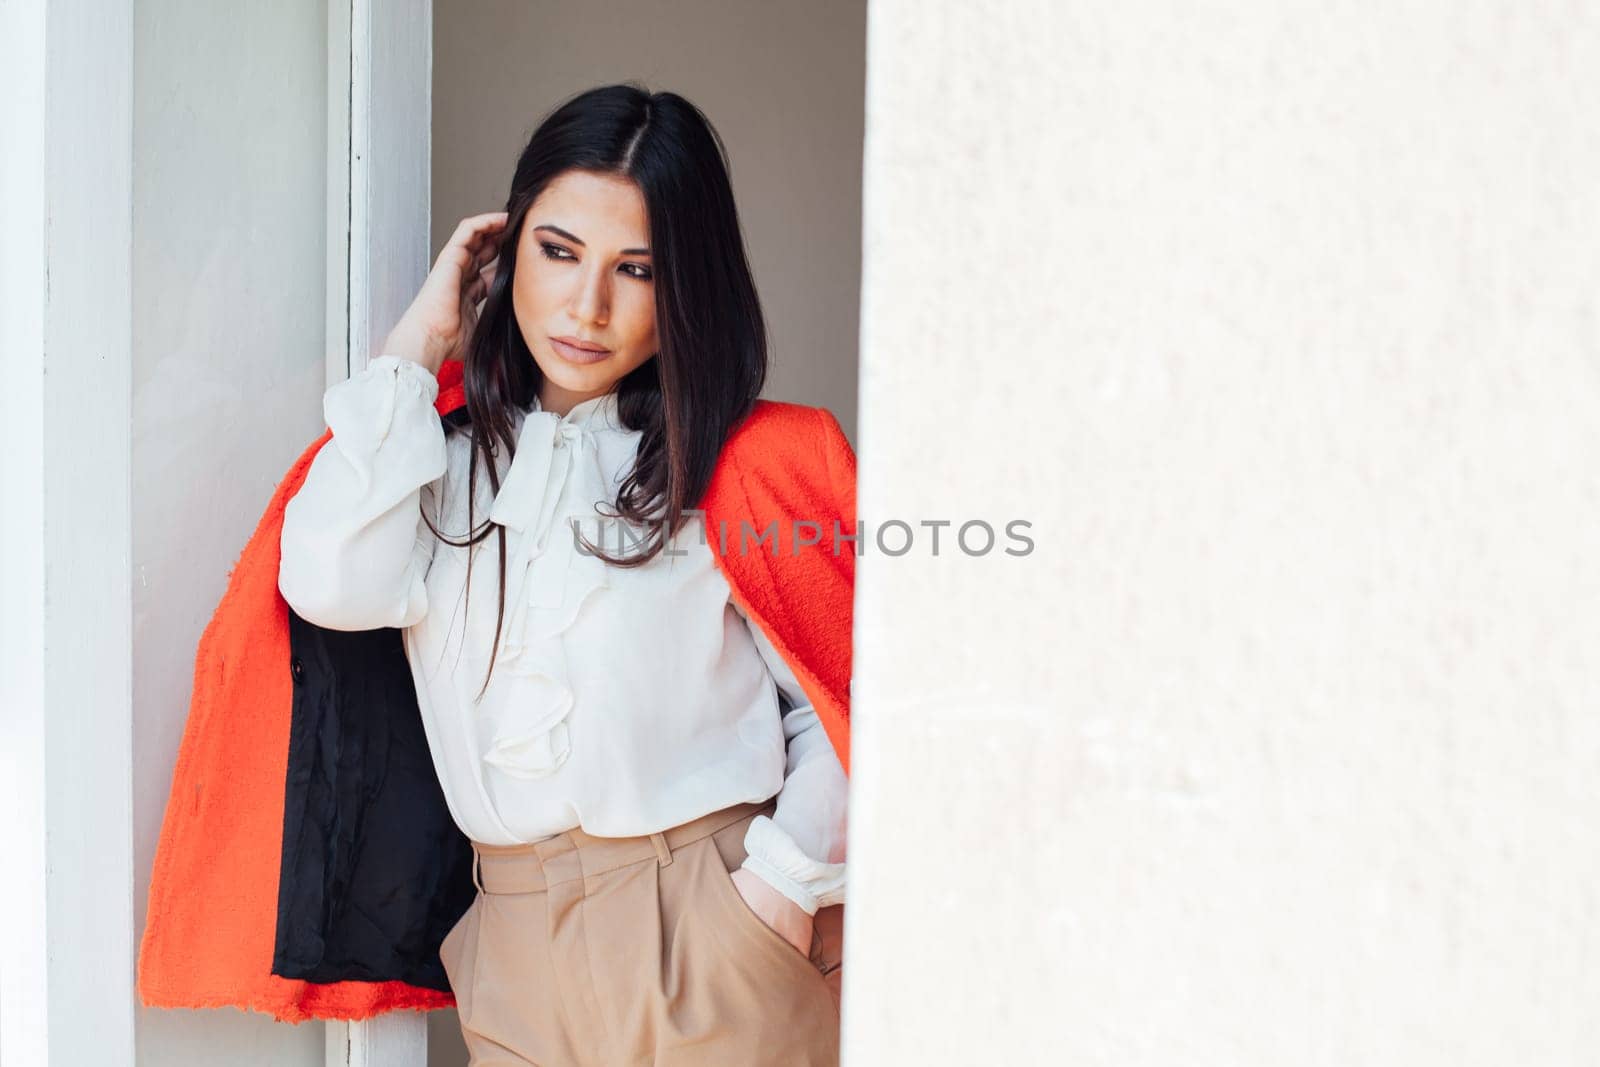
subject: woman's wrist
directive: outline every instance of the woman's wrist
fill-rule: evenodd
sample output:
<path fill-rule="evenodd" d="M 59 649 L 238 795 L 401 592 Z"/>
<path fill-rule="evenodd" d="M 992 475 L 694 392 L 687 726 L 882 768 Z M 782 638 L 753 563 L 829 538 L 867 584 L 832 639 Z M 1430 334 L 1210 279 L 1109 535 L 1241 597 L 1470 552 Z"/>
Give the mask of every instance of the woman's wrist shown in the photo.
<path fill-rule="evenodd" d="M 379 352 L 380 355 L 391 355 L 417 363 L 436 376 L 443 361 L 443 353 L 436 343 L 430 344 L 427 338 L 419 337 L 402 325 L 389 334 Z"/>

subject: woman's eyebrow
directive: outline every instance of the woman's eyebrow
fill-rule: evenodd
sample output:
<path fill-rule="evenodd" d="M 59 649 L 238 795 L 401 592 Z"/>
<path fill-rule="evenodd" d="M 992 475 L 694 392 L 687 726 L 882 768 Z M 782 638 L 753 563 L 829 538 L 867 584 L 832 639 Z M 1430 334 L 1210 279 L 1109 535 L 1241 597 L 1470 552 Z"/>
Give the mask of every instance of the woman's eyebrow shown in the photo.
<path fill-rule="evenodd" d="M 586 247 L 584 242 L 572 234 L 559 227 L 549 224 L 535 225 L 534 230 L 548 230 L 582 247 Z M 651 256 L 649 248 L 630 248 L 621 250 L 622 255 L 632 255 Z"/>

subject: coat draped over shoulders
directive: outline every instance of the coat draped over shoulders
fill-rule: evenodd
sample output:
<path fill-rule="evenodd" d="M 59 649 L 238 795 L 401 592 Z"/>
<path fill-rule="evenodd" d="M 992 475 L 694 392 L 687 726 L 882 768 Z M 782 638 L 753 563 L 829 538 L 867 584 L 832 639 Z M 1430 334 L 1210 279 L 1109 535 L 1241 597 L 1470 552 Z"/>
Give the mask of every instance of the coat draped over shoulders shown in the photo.
<path fill-rule="evenodd" d="M 472 901 L 471 846 L 450 818 L 429 756 L 399 630 L 331 631 L 296 617 L 277 589 L 283 511 L 331 431 L 325 431 L 287 470 L 228 577 L 226 589 L 197 646 L 191 698 L 154 861 L 137 969 L 139 997 L 148 1007 L 241 1007 L 294 1023 L 311 1018 L 356 1020 L 395 1010 L 429 1010 L 455 1004 L 438 957 L 439 942 Z M 812 701 L 844 768 L 848 772 L 853 587 L 857 544 L 855 534 L 855 456 L 836 418 L 823 408 L 761 399 L 727 439 L 701 506 L 714 556 L 738 604 L 768 636 Z M 445 418 L 465 404 L 460 362 L 441 366 L 436 411 Z"/>

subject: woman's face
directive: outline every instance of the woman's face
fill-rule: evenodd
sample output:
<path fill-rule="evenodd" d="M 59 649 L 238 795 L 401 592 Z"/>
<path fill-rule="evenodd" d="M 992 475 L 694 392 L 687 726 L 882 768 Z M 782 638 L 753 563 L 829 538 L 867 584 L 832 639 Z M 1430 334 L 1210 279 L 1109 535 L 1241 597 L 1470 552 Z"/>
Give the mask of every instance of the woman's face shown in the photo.
<path fill-rule="evenodd" d="M 542 409 L 564 416 L 576 403 L 610 391 L 621 378 L 658 353 L 655 295 L 646 204 L 636 185 L 626 179 L 572 169 L 550 182 L 528 211 L 518 240 L 512 300 L 518 327 L 544 377 L 539 399 Z M 604 351 L 582 351 L 596 346 Z"/>

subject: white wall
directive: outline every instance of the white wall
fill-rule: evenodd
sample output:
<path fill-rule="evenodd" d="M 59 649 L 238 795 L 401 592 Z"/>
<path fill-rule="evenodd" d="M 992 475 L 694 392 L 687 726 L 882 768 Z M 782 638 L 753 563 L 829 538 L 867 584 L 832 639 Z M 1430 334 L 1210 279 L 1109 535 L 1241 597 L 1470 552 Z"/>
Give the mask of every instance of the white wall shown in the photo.
<path fill-rule="evenodd" d="M 612 82 L 640 80 L 649 91 L 674 90 L 700 107 L 725 140 L 750 261 L 768 321 L 773 365 L 764 396 L 828 407 L 853 437 L 856 401 L 866 0 L 819 0 L 804 4 L 751 4 L 734 0 L 685 0 L 659 5 L 603 0 L 587 3 L 528 3 L 523 0 L 435 0 L 432 256 L 464 215 L 503 209 L 518 154 L 544 114 L 573 93 Z"/>
<path fill-rule="evenodd" d="M 858 594 L 847 1047 L 850 1064 L 1580 1064 L 1600 1056 L 1596 814 L 1600 807 L 1600 717 L 1594 714 L 1600 611 L 1600 378 L 1595 371 L 1600 315 L 1600 22 L 1583 7 L 1518 2 L 1367 4 L 941 5 L 875 0 L 870 13 L 860 508 L 863 517 L 1032 519 L 1033 555 L 864 560 Z"/>
<path fill-rule="evenodd" d="M 323 0 L 221 6 L 190 0 L 138 0 L 135 4 L 133 417 L 134 809 L 137 938 L 142 933 L 149 873 L 188 703 L 196 644 L 225 587 L 227 576 L 282 473 L 323 427 L 324 341 L 327 13 Z M 140 1065 L 322 1064 L 323 1023 L 280 1024 L 265 1015 L 234 1010 L 172 1011 L 141 1009 L 136 1019 Z"/>

